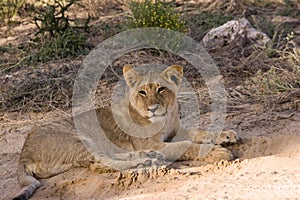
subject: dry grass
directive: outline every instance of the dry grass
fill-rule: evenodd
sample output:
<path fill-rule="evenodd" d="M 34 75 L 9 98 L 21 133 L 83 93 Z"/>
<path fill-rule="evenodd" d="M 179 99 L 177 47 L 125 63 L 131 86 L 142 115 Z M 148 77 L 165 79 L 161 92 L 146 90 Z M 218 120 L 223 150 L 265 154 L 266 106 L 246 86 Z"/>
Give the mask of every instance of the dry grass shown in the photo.
<path fill-rule="evenodd" d="M 300 77 L 299 67 L 300 63 L 299 35 L 295 34 L 286 35 L 272 29 L 260 29 L 273 35 L 273 44 L 267 48 L 248 46 L 242 46 L 238 48 L 230 48 L 224 49 L 220 52 L 210 52 L 225 79 L 225 86 L 228 91 L 229 103 L 238 104 L 257 101 L 267 103 L 272 99 L 278 103 L 299 99 Z M 71 101 L 74 79 L 81 64 L 81 57 L 70 60 L 66 59 L 35 66 L 21 65 L 22 59 L 26 59 L 24 46 L 20 48 L 20 42 L 15 34 L 15 43 L 1 46 L 0 49 L 3 54 L 0 65 L 0 84 L 6 86 L 0 88 L 0 111 L 46 111 L 57 107 L 67 109 L 71 107 Z M 129 63 L 136 66 L 147 63 L 160 63 L 168 65 L 175 63 L 184 65 L 186 77 L 199 93 L 203 111 L 209 111 L 210 99 L 203 81 L 192 66 L 177 56 L 160 52 L 144 51 L 134 52 L 117 59 L 104 75 L 104 79 L 100 82 L 97 94 L 105 93 L 103 97 L 95 97 L 103 102 L 99 106 L 109 104 L 110 88 L 122 74 L 121 69 L 124 63 Z M 97 44 L 108 37 L 118 33 L 120 24 L 124 22 L 125 18 L 122 14 L 126 9 L 127 1 L 99 1 L 83 0 L 84 4 L 91 9 L 96 9 L 94 14 L 97 19 L 92 20 L 91 32 L 88 39 L 90 43 Z M 250 1 L 227 1 L 220 6 L 216 1 L 211 1 L 217 9 L 227 9 L 235 17 L 240 17 L 241 13 L 234 13 L 230 8 L 238 6 L 250 13 L 254 10 Z M 255 19 L 273 16 L 278 11 L 271 6 L 266 8 L 257 9 L 258 16 L 251 14 L 252 21 L 259 29 L 260 23 L 255 24 Z M 193 4 L 190 12 L 188 4 L 180 3 L 184 16 L 195 16 L 195 12 L 202 4 Z M 25 44 L 31 42 L 25 34 L 21 36 Z M 189 35 L 200 35 L 194 29 L 190 29 Z M 208 5 L 204 9 L 209 10 L 213 8 Z M 93 7 L 93 3 L 99 5 Z M 266 13 L 268 9 L 272 11 Z"/>
<path fill-rule="evenodd" d="M 70 108 L 71 104 L 72 93 L 74 80 L 78 69 L 79 69 L 81 62 L 72 61 L 66 64 L 60 63 L 61 64 L 54 63 L 41 67 L 32 67 L 25 70 L 20 70 L 9 75 L 3 76 L 0 77 L 0 83 L 7 87 L 1 87 L 0 92 L 0 100 L 1 110 L 5 110 L 11 112 L 46 111 L 58 107 L 66 109 Z"/>
<path fill-rule="evenodd" d="M 261 101 L 268 106 L 274 106 L 274 104 L 278 104 L 286 102 L 292 102 L 295 100 L 300 98 L 300 47 L 294 42 L 293 34 L 289 34 L 286 38 L 282 38 L 274 44 L 267 48 L 259 49 L 251 53 L 243 65 L 251 64 L 255 64 L 256 69 L 252 75 L 242 84 L 235 87 L 234 94 L 231 98 L 235 98 L 239 101 Z M 264 68 L 258 68 L 260 62 L 267 63 Z"/>

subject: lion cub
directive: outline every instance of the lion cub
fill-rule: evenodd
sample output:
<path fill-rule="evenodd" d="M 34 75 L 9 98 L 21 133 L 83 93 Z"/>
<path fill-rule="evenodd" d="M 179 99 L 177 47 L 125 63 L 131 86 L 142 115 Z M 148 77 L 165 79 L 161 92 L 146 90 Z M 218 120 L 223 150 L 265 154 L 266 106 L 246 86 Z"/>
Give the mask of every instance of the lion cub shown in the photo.
<path fill-rule="evenodd" d="M 237 143 L 238 137 L 234 131 L 225 131 L 215 138 L 213 143 L 205 141 L 206 135 L 205 131 L 191 130 L 186 130 L 180 127 L 177 98 L 177 92 L 183 77 L 183 68 L 177 65 L 173 65 L 158 73 L 149 72 L 143 75 L 140 74 L 128 64 L 123 67 L 123 74 L 129 88 L 129 90 L 124 99 L 108 108 L 101 108 L 96 110 L 96 116 L 101 127 L 107 139 L 117 147 L 123 150 L 123 152 L 113 154 L 106 152 L 90 152 L 84 143 L 80 138 L 75 127 L 74 120 L 80 120 L 82 116 L 89 114 L 90 111 L 71 118 L 59 120 L 33 129 L 28 136 L 24 144 L 20 157 L 18 167 L 18 181 L 23 188 L 14 199 L 28 199 L 41 184 L 38 178 L 47 178 L 64 172 L 75 167 L 89 167 L 94 164 L 103 171 L 120 170 L 153 165 L 159 165 L 165 161 L 186 160 L 202 160 L 208 162 L 216 162 L 222 160 L 229 160 L 233 159 L 232 153 L 227 149 L 221 146 L 222 143 Z M 151 133 L 150 136 L 145 137 L 145 133 Z"/>

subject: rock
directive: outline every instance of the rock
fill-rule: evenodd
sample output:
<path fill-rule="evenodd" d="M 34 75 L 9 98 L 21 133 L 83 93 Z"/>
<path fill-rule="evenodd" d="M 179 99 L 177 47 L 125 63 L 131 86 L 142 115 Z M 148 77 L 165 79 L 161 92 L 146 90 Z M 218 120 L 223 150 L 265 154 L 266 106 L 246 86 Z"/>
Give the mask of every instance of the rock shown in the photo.
<path fill-rule="evenodd" d="M 227 46 L 239 46 L 243 45 L 247 42 L 261 46 L 265 46 L 271 41 L 269 37 L 264 33 L 257 30 L 253 27 L 247 19 L 241 18 L 242 19 L 228 21 L 228 22 L 221 26 L 213 29 L 207 33 L 204 37 L 202 41 L 203 45 L 206 49 L 211 50 L 218 49 Z"/>

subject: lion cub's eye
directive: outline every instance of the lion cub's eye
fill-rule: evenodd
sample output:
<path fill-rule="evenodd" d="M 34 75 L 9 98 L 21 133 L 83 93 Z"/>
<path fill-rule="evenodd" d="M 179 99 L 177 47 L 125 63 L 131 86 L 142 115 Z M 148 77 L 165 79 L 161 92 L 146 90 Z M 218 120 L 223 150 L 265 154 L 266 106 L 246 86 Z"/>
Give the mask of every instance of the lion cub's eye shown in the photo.
<path fill-rule="evenodd" d="M 137 93 L 140 93 L 138 94 L 144 97 L 146 96 L 146 91 L 142 90 L 141 90 Z"/>
<path fill-rule="evenodd" d="M 162 87 L 158 88 L 157 92 L 160 94 L 165 91 L 165 87 Z"/>

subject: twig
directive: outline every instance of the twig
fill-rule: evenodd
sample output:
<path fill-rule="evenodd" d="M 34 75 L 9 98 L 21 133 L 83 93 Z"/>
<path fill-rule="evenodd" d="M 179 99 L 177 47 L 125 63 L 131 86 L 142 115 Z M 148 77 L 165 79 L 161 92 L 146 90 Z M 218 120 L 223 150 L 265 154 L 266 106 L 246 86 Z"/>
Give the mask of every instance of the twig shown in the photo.
<path fill-rule="evenodd" d="M 29 55 L 24 57 L 14 65 L 8 67 L 1 70 L 0 73 L 2 73 L 8 70 L 10 70 L 14 68 L 19 66 L 23 61 L 32 56 L 33 55 Z"/>

